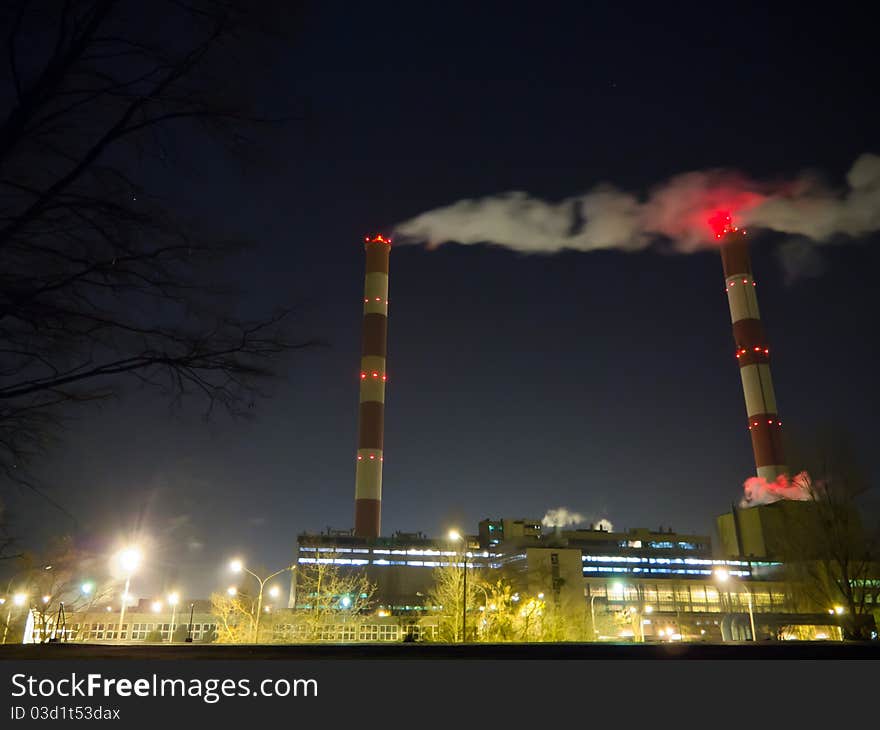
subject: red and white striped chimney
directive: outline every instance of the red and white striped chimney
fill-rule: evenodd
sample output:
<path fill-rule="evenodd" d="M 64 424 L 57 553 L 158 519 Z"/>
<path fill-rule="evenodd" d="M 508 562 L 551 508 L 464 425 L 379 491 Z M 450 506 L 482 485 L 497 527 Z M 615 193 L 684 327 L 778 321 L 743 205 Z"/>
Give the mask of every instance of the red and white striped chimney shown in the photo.
<path fill-rule="evenodd" d="M 387 380 L 386 365 L 389 265 L 391 240 L 381 235 L 365 238 L 366 266 L 364 293 L 358 436 L 355 501 L 355 535 L 368 538 L 378 537 L 380 532 L 383 454 L 385 385 Z"/>
<path fill-rule="evenodd" d="M 770 351 L 760 317 L 745 230 L 733 226 L 729 212 L 717 214 L 709 221 L 719 242 L 736 349 L 735 354 L 740 370 L 757 474 L 771 482 L 788 471 L 781 443 L 781 420 L 778 413 L 769 364 Z"/>

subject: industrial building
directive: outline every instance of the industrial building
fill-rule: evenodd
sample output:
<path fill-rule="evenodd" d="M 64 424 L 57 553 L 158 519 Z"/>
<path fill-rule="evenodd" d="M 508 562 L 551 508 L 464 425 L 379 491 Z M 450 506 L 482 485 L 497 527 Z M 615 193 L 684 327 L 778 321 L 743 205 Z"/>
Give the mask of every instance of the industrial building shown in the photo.
<path fill-rule="evenodd" d="M 642 529 L 614 532 L 601 529 L 574 529 L 544 528 L 539 520 L 517 519 L 486 520 L 480 522 L 477 534 L 467 538 L 467 552 L 462 545 L 417 534 L 399 533 L 387 538 L 367 539 L 339 531 L 298 536 L 297 564 L 304 566 L 321 562 L 364 571 L 377 590 L 374 597 L 376 612 L 401 626 L 425 624 L 416 617 L 429 618 L 436 609 L 426 600 L 434 584 L 434 569 L 455 564 L 488 578 L 505 576 L 523 596 L 541 596 L 571 614 L 578 614 L 588 638 L 603 640 L 629 639 L 650 641 L 743 639 L 751 636 L 750 603 L 758 637 L 777 638 L 786 624 L 811 622 L 835 627 L 835 618 L 817 614 L 809 616 L 795 615 L 779 563 L 765 558 L 713 557 L 710 536 L 676 533 L 670 528 L 654 530 Z M 631 615 L 635 629 L 620 628 L 621 616 Z"/>
<path fill-rule="evenodd" d="M 127 606 L 120 631 L 120 607 L 117 602 L 104 605 L 100 603 L 62 618 L 55 611 L 41 620 L 37 612 L 31 610 L 21 643 L 39 643 L 52 639 L 63 642 L 106 643 L 125 642 L 185 642 L 188 637 L 194 642 L 211 642 L 216 638 L 217 618 L 211 613 L 211 601 L 199 599 L 181 602 L 179 610 L 170 610 L 168 606 L 146 599 L 140 599 L 135 605 Z"/>

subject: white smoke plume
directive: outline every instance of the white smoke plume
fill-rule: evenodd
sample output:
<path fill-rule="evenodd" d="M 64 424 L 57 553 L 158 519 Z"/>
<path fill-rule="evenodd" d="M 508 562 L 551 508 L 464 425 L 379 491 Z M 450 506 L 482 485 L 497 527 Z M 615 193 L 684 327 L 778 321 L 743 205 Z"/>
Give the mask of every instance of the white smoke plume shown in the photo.
<path fill-rule="evenodd" d="M 811 480 L 807 472 L 801 472 L 790 479 L 785 475 L 780 475 L 775 481 L 771 482 L 761 477 L 750 477 L 743 483 L 744 496 L 740 503 L 740 507 L 750 507 L 772 503 L 782 500 L 806 501 L 812 499 Z"/>
<path fill-rule="evenodd" d="M 569 511 L 566 507 L 561 507 L 548 510 L 542 519 L 542 524 L 546 527 L 563 527 L 580 525 L 587 522 L 588 518 L 581 514 Z M 595 529 L 600 530 L 604 530 L 609 532 L 613 530 L 613 524 L 604 517 L 595 521 L 591 526 Z"/>
<path fill-rule="evenodd" d="M 793 181 L 769 183 L 753 181 L 736 172 L 721 170 L 684 173 L 653 188 L 643 199 L 609 185 L 601 185 L 588 192 L 554 203 L 531 197 L 526 192 L 509 192 L 477 199 L 467 199 L 426 212 L 394 227 L 399 243 L 427 243 L 430 247 L 453 241 L 463 244 L 490 243 L 529 253 L 553 253 L 565 249 L 588 251 L 603 249 L 641 250 L 661 236 L 671 240 L 678 251 L 685 253 L 711 246 L 714 241 L 706 220 L 717 210 L 731 210 L 735 224 L 787 233 L 813 243 L 825 243 L 838 236 L 859 237 L 880 229 L 880 156 L 867 153 L 860 156 L 849 171 L 844 190 L 834 190 L 812 175 L 803 175 Z"/>
<path fill-rule="evenodd" d="M 548 510 L 542 519 L 542 524 L 546 527 L 553 527 L 557 526 L 562 527 L 581 524 L 587 519 L 581 514 L 568 511 L 566 507 L 561 507 Z"/>

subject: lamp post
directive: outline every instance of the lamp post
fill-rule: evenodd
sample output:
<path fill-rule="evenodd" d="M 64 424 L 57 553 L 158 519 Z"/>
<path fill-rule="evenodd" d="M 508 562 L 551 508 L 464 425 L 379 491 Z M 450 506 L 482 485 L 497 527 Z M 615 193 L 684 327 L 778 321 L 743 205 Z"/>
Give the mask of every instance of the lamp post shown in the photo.
<path fill-rule="evenodd" d="M 746 593 L 749 613 L 752 638 L 753 642 L 757 642 L 754 618 L 752 592 L 741 583 L 735 584 Z M 725 568 L 717 568 L 714 572 L 716 579 L 721 583 L 727 583 L 730 578 L 729 571 Z"/>
<path fill-rule="evenodd" d="M 591 625 L 592 633 L 593 631 L 594 640 L 598 639 L 598 631 L 596 627 L 595 618 L 594 602 L 598 595 L 598 594 L 593 593 L 590 598 Z"/>
<path fill-rule="evenodd" d="M 142 559 L 141 551 L 135 547 L 129 547 L 119 552 L 116 557 L 116 561 L 118 565 L 124 572 L 126 576 L 125 588 L 122 595 L 120 616 L 116 638 L 117 643 L 121 643 L 124 618 L 129 592 L 132 574 L 136 571 L 140 564 Z"/>
<path fill-rule="evenodd" d="M 173 639 L 175 628 L 176 607 L 179 601 L 179 596 L 177 592 L 173 592 L 167 596 L 167 603 L 172 606 L 172 616 L 169 631 L 169 643 L 173 643 Z"/>
<path fill-rule="evenodd" d="M 235 573 L 245 572 L 257 580 L 259 587 L 257 598 L 257 604 L 255 616 L 252 643 L 258 643 L 260 621 L 262 612 L 263 592 L 266 583 L 273 578 L 284 572 L 293 570 L 295 566 L 291 565 L 287 566 L 271 574 L 264 578 L 262 578 L 255 573 L 248 569 L 240 559 L 234 559 L 229 564 L 230 570 Z"/>
<path fill-rule="evenodd" d="M 192 632 L 193 618 L 194 606 L 194 602 L 191 602 L 191 610 L 187 636 L 185 640 L 186 643 L 193 643 Z"/>
<path fill-rule="evenodd" d="M 449 539 L 454 542 L 462 541 L 463 571 L 463 594 L 462 617 L 462 643 L 466 643 L 466 631 L 467 627 L 466 623 L 467 611 L 467 543 L 465 538 L 456 530 L 450 530 L 448 534 Z"/>

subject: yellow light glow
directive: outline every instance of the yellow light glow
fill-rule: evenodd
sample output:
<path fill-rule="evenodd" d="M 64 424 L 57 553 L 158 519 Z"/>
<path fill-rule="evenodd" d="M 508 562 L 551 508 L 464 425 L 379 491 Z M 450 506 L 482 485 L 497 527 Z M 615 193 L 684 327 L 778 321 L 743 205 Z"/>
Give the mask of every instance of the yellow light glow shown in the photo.
<path fill-rule="evenodd" d="M 232 572 L 236 573 L 240 573 L 244 568 L 243 561 L 239 559 L 232 559 L 229 564 L 229 568 Z"/>
<path fill-rule="evenodd" d="M 457 530 L 453 529 L 448 532 L 448 539 L 451 541 L 457 541 L 462 540 L 462 536 Z"/>
<path fill-rule="evenodd" d="M 233 586 L 230 586 L 227 590 L 227 594 L 230 596 L 234 596 L 237 595 L 237 588 Z"/>
<path fill-rule="evenodd" d="M 169 605 L 176 606 L 179 601 L 179 594 L 175 592 L 168 595 L 167 601 Z"/>
<path fill-rule="evenodd" d="M 152 604 L 152 608 L 153 612 L 157 613 L 161 611 L 163 606 L 162 602 L 160 601 L 154 601 Z"/>
<path fill-rule="evenodd" d="M 725 568 L 716 568 L 714 572 L 715 578 L 721 582 L 726 582 L 730 576 L 728 570 Z"/>
<path fill-rule="evenodd" d="M 280 594 L 280 589 L 276 586 L 272 586 L 269 591 L 269 595 L 274 598 L 279 596 Z"/>

